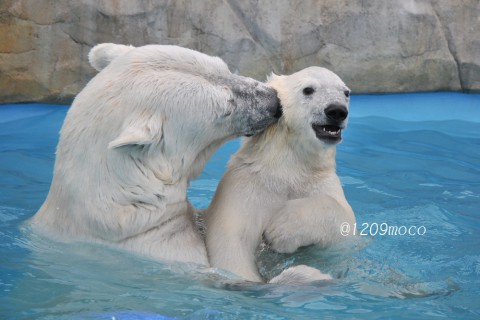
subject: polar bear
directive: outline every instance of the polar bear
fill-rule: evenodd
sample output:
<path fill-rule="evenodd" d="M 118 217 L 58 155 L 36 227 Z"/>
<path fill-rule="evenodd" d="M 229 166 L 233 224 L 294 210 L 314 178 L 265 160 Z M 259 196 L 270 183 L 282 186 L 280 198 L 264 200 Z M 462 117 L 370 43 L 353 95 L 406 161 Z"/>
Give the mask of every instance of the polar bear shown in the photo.
<path fill-rule="evenodd" d="M 53 180 L 46 200 L 31 221 L 35 230 L 63 241 L 78 240 L 102 243 L 131 251 L 154 259 L 190 262 L 208 265 L 205 244 L 195 225 L 191 206 L 186 195 L 189 181 L 199 175 L 208 159 L 225 141 L 240 136 L 257 134 L 279 118 L 281 109 L 275 90 L 253 79 L 232 74 L 221 58 L 208 56 L 196 51 L 175 46 L 149 45 L 137 48 L 113 44 L 102 44 L 93 48 L 89 54 L 90 64 L 100 71 L 76 97 L 65 119 L 57 148 Z"/>
<path fill-rule="evenodd" d="M 341 240 L 340 226 L 343 221 L 352 224 L 356 221 L 354 214 L 346 199 L 335 169 L 336 144 L 342 140 L 342 131 L 347 125 L 350 91 L 340 78 L 329 70 L 318 67 L 310 67 L 288 76 L 271 75 L 267 83 L 277 90 L 283 109 L 283 115 L 278 122 L 271 125 L 263 133 L 245 139 L 239 151 L 231 157 L 227 171 L 220 182 L 211 204 L 205 213 L 207 250 L 211 266 L 228 270 L 250 281 L 263 281 L 256 267 L 254 254 L 263 237 L 274 250 L 284 253 L 294 252 L 299 247 L 314 244 L 327 246 Z M 305 266 L 298 266 L 286 270 L 269 282 L 282 283 L 289 282 L 289 277 L 304 275 L 312 280 L 326 279 L 330 276 Z"/>

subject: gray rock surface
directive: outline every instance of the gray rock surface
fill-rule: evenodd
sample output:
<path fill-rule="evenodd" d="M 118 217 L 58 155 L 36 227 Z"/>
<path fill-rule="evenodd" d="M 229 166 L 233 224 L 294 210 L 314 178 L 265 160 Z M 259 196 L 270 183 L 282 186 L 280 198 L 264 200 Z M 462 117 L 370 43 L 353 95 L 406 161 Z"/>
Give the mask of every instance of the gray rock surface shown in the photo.
<path fill-rule="evenodd" d="M 480 91 L 480 0 L 387 0 L 383 1 L 341 0 L 292 1 L 286 0 L 179 0 L 175 1 L 133 0 L 84 0 L 80 1 L 58 0 L 1 0 L 0 5 L 0 103 L 36 101 L 65 103 L 70 101 L 96 72 L 88 65 L 87 54 L 93 45 L 104 42 L 131 44 L 137 46 L 153 43 L 181 45 L 223 58 L 233 71 L 262 80 L 271 72 L 289 74 L 311 65 L 324 66 L 339 74 L 355 93 L 401 92 L 447 90 Z"/>

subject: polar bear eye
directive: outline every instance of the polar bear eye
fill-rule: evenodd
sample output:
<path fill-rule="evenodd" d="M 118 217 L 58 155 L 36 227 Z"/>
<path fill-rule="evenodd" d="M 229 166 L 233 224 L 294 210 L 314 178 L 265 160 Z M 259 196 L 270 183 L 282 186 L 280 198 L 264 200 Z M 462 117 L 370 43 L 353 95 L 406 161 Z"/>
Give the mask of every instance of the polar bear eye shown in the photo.
<path fill-rule="evenodd" d="M 307 87 L 303 89 L 303 94 L 305 95 L 309 95 L 313 94 L 315 90 L 311 87 Z"/>
<path fill-rule="evenodd" d="M 350 91 L 349 90 L 345 90 L 344 93 L 347 98 L 350 96 Z"/>

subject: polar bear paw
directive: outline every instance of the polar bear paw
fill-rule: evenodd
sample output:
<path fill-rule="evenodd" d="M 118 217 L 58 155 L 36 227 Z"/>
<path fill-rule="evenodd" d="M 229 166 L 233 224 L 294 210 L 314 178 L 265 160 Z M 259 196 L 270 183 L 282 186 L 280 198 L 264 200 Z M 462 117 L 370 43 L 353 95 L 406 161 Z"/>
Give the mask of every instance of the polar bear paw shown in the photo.
<path fill-rule="evenodd" d="M 276 284 L 290 284 L 288 285 L 297 284 L 305 284 L 310 283 L 316 281 L 328 280 L 332 280 L 332 277 L 328 274 L 323 274 L 320 270 L 304 265 L 299 265 L 285 269 L 282 273 L 275 277 L 270 280 L 269 283 Z"/>

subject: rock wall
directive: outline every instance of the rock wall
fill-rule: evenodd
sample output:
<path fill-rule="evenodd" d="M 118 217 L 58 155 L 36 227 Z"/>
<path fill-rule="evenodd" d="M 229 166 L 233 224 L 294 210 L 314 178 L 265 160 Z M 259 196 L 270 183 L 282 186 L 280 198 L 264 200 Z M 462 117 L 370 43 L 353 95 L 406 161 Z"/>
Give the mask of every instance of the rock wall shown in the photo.
<path fill-rule="evenodd" d="M 370 0 L 307 0 L 301 1 L 279 0 L 87 0 L 78 1 L 62 0 L 0 0 L 0 103 L 36 101 L 65 103 L 70 101 L 96 72 L 88 64 L 87 53 L 93 45 L 104 42 L 131 44 L 137 46 L 152 43 L 181 45 L 223 58 L 233 71 L 262 80 L 271 72 L 288 74 L 312 65 L 324 66 L 339 74 L 355 93 L 403 92 L 448 90 L 480 91 L 480 0 Z"/>

